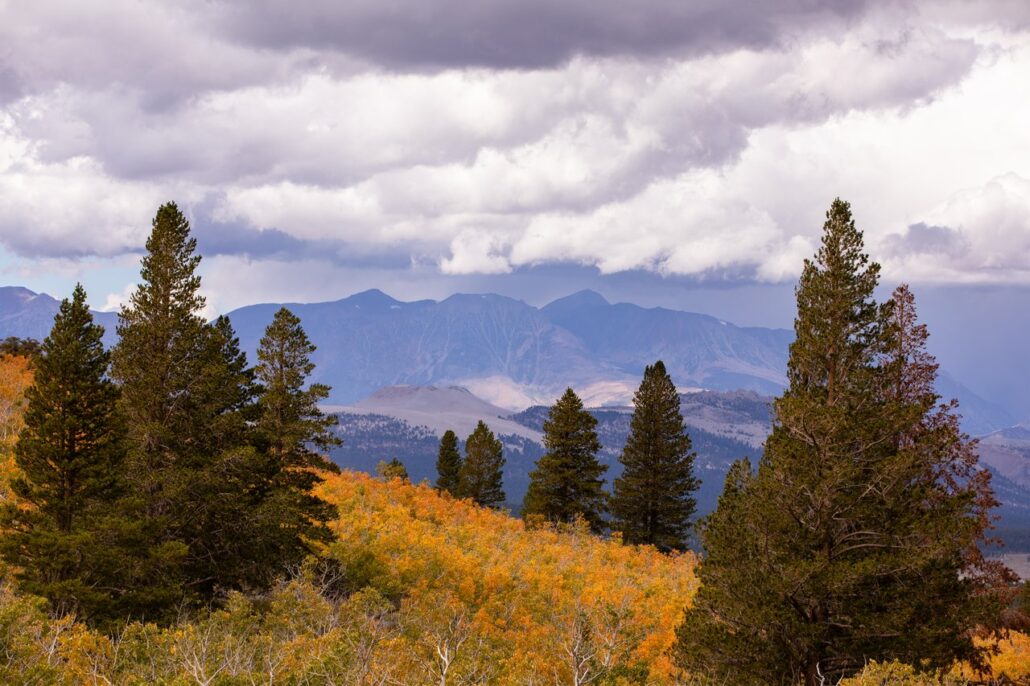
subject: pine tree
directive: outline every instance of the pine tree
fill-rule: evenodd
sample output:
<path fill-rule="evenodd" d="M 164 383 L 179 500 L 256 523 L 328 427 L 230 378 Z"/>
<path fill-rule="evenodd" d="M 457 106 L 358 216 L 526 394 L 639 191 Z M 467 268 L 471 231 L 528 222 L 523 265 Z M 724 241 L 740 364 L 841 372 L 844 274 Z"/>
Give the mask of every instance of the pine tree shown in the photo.
<path fill-rule="evenodd" d="M 550 522 L 570 523 L 579 518 L 583 518 L 594 532 L 601 532 L 605 526 L 604 517 L 607 506 L 607 496 L 603 489 L 603 476 L 608 467 L 599 463 L 596 456 L 602 447 L 595 431 L 597 420 L 585 410 L 582 402 L 572 389 L 568 388 L 560 399 L 550 408 L 548 418 L 543 424 L 545 453 L 537 462 L 535 468 L 530 474 L 530 483 L 524 501 L 523 516 L 539 516 Z"/>
<path fill-rule="evenodd" d="M 198 366 L 198 375 L 191 391 L 187 411 L 206 427 L 206 432 L 197 439 L 179 470 L 177 481 L 186 486 L 179 499 L 179 505 L 188 516 L 176 518 L 176 534 L 189 547 L 189 554 L 183 568 L 192 593 L 204 600 L 218 600 L 231 590 L 262 590 L 273 581 L 268 565 L 269 554 L 268 532 L 275 529 L 275 523 L 267 521 L 266 502 L 272 495 L 273 472 L 268 457 L 253 447 L 252 425 L 257 415 L 255 377 L 228 318 L 222 315 L 204 329 L 204 344 Z"/>
<path fill-rule="evenodd" d="M 494 435 L 483 421 L 479 421 L 474 431 L 466 440 L 466 454 L 459 473 L 459 497 L 470 499 L 482 506 L 497 508 L 504 504 L 506 498 L 503 488 L 503 469 L 505 462 L 503 455 L 503 445 Z"/>
<path fill-rule="evenodd" d="M 404 464 L 398 458 L 393 458 L 389 461 L 381 460 L 377 463 L 376 470 L 377 475 L 382 478 L 387 480 L 394 479 L 400 479 L 404 481 L 410 481 L 410 477 Z"/>
<path fill-rule="evenodd" d="M 122 387 L 122 406 L 128 421 L 131 450 L 132 471 L 145 498 L 148 512 L 154 516 L 163 516 L 170 508 L 171 491 L 164 482 L 166 473 L 194 454 L 195 443 L 207 441 L 209 427 L 192 411 L 198 404 L 191 391 L 201 374 L 208 343 L 206 326 L 200 314 L 206 300 L 199 294 L 200 278 L 196 271 L 200 261 L 188 222 L 174 203 L 167 203 L 158 209 L 141 264 L 141 283 L 120 313 L 118 331 L 120 341 L 112 355 L 112 374 Z"/>
<path fill-rule="evenodd" d="M 200 317 L 205 299 L 199 295 L 200 279 L 196 272 L 200 260 L 189 224 L 173 202 L 159 207 L 141 264 L 141 282 L 120 314 L 118 330 L 120 340 L 112 355 L 112 375 L 121 385 L 121 407 L 127 423 L 129 450 L 126 462 L 129 492 L 123 506 L 131 512 L 135 527 L 122 533 L 135 546 L 135 565 L 125 567 L 132 589 L 121 598 L 125 615 L 157 620 L 170 618 L 185 601 L 210 602 L 228 590 L 246 587 L 256 563 L 244 549 L 253 538 L 256 511 L 254 478 L 260 478 L 256 458 L 247 449 L 253 390 L 252 378 L 227 319 L 208 324 Z"/>
<path fill-rule="evenodd" d="M 869 260 L 847 204 L 837 199 L 828 211 L 821 247 L 814 261 L 806 261 L 797 292 L 798 312 L 788 366 L 789 389 L 774 403 L 774 427 L 755 476 L 736 474 L 735 488 L 701 527 L 706 557 L 700 569 L 701 586 L 680 630 L 680 662 L 691 671 L 742 684 L 834 681 L 859 669 L 865 661 L 898 659 L 928 669 L 943 668 L 958 660 L 976 660 L 982 655 L 972 639 L 973 627 L 988 626 L 1000 604 L 988 589 L 998 578 L 999 568 L 978 563 L 974 550 L 983 533 L 991 498 L 987 475 L 976 466 L 969 443 L 958 430 L 952 404 L 939 406 L 932 390 L 935 369 L 923 348 L 924 332 L 905 314 L 903 298 L 878 307 L 873 298 L 880 268 Z"/>
<path fill-rule="evenodd" d="M 91 621 L 106 618 L 114 604 L 117 585 L 114 579 L 122 561 L 113 536 L 114 505 L 122 492 L 120 477 L 124 451 L 124 426 L 117 409 L 118 389 L 107 377 L 109 357 L 102 344 L 103 328 L 93 322 L 82 286 L 77 284 L 71 300 L 62 301 L 51 331 L 42 345 L 35 364 L 35 383 L 28 389 L 25 425 L 15 449 L 16 463 L 22 473 L 11 485 L 16 496 L 31 508 L 8 504 L 2 514 L 0 553 L 16 569 L 20 585 L 28 592 L 46 597 L 57 613 L 73 612 Z"/>
<path fill-rule="evenodd" d="M 645 369 L 643 380 L 635 395 L 630 433 L 620 458 L 625 470 L 615 481 L 611 508 L 614 518 L 613 529 L 622 532 L 624 542 L 653 545 L 664 551 L 685 549 L 690 528 L 690 519 L 697 508 L 693 494 L 700 484 L 693 474 L 695 458 L 680 409 L 679 395 L 661 360 Z"/>
<path fill-rule="evenodd" d="M 453 430 L 447 430 L 441 439 L 436 466 L 438 477 L 436 483 L 436 489 L 456 496 L 459 490 L 459 476 L 462 464 L 462 459 L 458 447 L 458 439 Z"/>
<path fill-rule="evenodd" d="M 341 443 L 333 431 L 339 420 L 335 415 L 325 415 L 317 404 L 329 395 L 330 387 L 317 383 L 308 384 L 308 379 L 315 366 L 310 359 L 316 348 L 310 341 L 296 316 L 285 307 L 276 312 L 259 345 L 256 377 L 261 388 L 258 398 L 255 431 L 259 450 L 268 455 L 274 490 L 267 517 L 277 535 L 273 537 L 275 551 L 266 562 L 278 572 L 299 562 L 313 550 L 311 542 L 331 540 L 331 535 L 326 524 L 334 515 L 333 507 L 312 493 L 312 489 L 323 480 L 318 472 L 326 470 L 339 470 L 321 453 Z"/>

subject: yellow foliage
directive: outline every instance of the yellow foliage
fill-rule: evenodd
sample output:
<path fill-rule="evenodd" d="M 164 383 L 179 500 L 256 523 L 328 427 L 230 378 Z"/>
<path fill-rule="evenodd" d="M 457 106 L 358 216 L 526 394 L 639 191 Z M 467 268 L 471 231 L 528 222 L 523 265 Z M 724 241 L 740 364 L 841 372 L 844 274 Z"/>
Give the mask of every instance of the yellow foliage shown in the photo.
<path fill-rule="evenodd" d="M 9 486 L 11 480 L 18 472 L 14 462 L 13 448 L 19 434 L 24 425 L 25 392 L 34 381 L 29 358 L 18 356 L 5 355 L 0 357 L 0 503 L 7 501 L 12 497 Z"/>
<path fill-rule="evenodd" d="M 840 682 L 839 686 L 956 686 L 966 682 L 956 677 L 946 676 L 942 678 L 931 674 L 920 674 L 911 666 L 896 661 L 883 663 L 872 661 L 861 673 Z"/>
<path fill-rule="evenodd" d="M 527 528 L 520 520 L 397 479 L 385 481 L 361 474 L 330 475 L 319 493 L 338 506 L 340 515 L 334 526 L 338 539 L 326 551 L 336 563 L 314 563 L 263 596 L 231 595 L 223 607 L 166 627 L 132 622 L 110 636 L 95 632 L 69 618 L 50 618 L 42 601 L 17 594 L 0 580 L 0 683 L 67 684 L 353 684 L 358 686 L 491 685 L 507 686 L 668 685 L 694 683 L 674 667 L 670 652 L 684 607 L 696 591 L 695 558 L 690 554 L 670 556 L 590 535 L 585 526 Z M 908 665 L 875 662 L 840 686 L 956 686 L 967 682 L 960 669 L 942 678 L 918 673 Z M 1000 644 L 991 666 L 1017 683 L 1030 679 L 1030 636 L 1015 634 Z"/>
<path fill-rule="evenodd" d="M 528 530 L 521 520 L 440 494 L 427 486 L 393 480 L 383 483 L 364 474 L 345 473 L 328 477 L 319 494 L 339 507 L 340 517 L 334 528 L 339 540 L 330 549 L 351 578 L 360 577 L 387 595 L 403 595 L 401 617 L 411 669 L 438 683 L 443 671 L 465 674 L 491 670 L 490 683 L 533 683 L 535 675 L 550 683 L 585 683 L 599 673 L 614 674 L 622 670 L 645 674 L 649 684 L 673 683 L 676 673 L 669 655 L 685 604 L 697 589 L 694 555 L 666 556 L 649 547 L 626 546 L 590 535 L 585 525 L 558 528 L 534 526 Z"/>
<path fill-rule="evenodd" d="M 1012 631 L 1007 638 L 993 642 L 992 646 L 995 650 L 988 660 L 992 676 L 998 679 L 1006 679 L 1013 683 L 1030 683 L 1030 637 L 1026 634 Z M 976 678 L 976 674 L 968 665 L 955 668 L 954 672 L 968 678 Z"/>

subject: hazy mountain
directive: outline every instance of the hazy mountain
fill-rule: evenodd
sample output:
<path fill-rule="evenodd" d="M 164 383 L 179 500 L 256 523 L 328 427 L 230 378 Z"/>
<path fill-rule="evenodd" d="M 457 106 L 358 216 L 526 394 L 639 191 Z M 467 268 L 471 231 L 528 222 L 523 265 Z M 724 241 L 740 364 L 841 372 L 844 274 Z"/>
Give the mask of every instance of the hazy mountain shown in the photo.
<path fill-rule="evenodd" d="M 38 294 L 26 288 L 14 286 L 0 287 L 0 338 L 11 336 L 41 340 L 47 336 L 53 324 L 54 317 L 59 308 L 60 301 L 46 294 Z M 93 311 L 96 322 L 105 326 L 105 343 L 112 345 L 116 339 L 115 327 L 117 323 L 117 313 Z"/>
<path fill-rule="evenodd" d="M 549 404 L 570 384 L 590 406 L 628 406 L 645 366 L 662 358 L 680 389 L 705 388 L 719 391 L 749 389 L 768 395 L 777 395 L 784 386 L 788 348 L 793 336 L 792 330 L 740 327 L 710 316 L 661 308 L 645 308 L 626 303 L 612 304 L 593 291 L 582 291 L 539 308 L 498 295 L 455 295 L 442 301 L 401 302 L 373 289 L 335 302 L 289 305 L 302 320 L 316 346 L 317 378 L 333 386 L 332 403 L 352 404 L 383 387 L 397 385 L 461 386 L 494 405 L 514 409 Z M 943 371 L 939 385 L 943 396 L 960 399 L 964 429 L 975 435 L 987 433 L 1015 423 L 1006 410 L 977 396 Z M 278 304 L 244 307 L 229 314 L 246 350 L 253 353 Z"/>
<path fill-rule="evenodd" d="M 479 420 L 486 422 L 495 433 L 517 435 L 539 443 L 541 439 L 540 431 L 532 429 L 509 418 L 510 411 L 484 401 L 463 387 L 407 386 L 385 387 L 367 398 L 351 406 L 325 406 L 325 411 L 342 412 L 350 414 L 385 415 L 402 420 L 413 426 L 421 426 L 429 428 L 439 436 L 449 429 L 454 430 L 461 438 L 471 434 Z"/>
<path fill-rule="evenodd" d="M 746 389 L 775 394 L 786 384 L 787 350 L 794 333 L 788 330 L 740 327 L 710 316 L 660 308 L 645 308 L 628 303 L 610 304 L 597 292 L 582 291 L 544 306 L 541 311 L 547 319 L 575 334 L 594 357 L 607 361 L 618 369 L 636 378 L 645 366 L 661 358 L 678 385 L 720 389 Z"/>
<path fill-rule="evenodd" d="M 460 385 L 491 402 L 511 408 L 549 402 L 570 384 L 591 404 L 629 403 L 644 366 L 662 358 L 681 387 L 704 387 L 723 390 L 750 388 L 773 392 L 783 384 L 789 331 L 738 327 L 708 316 L 657 308 L 649 309 L 627 304 L 610 305 L 596 293 L 582 292 L 540 308 L 498 295 L 455 295 L 442 301 L 399 302 L 379 291 L 367 291 L 333 303 L 290 304 L 320 351 L 315 356 L 320 379 L 334 386 L 332 401 L 350 404 L 382 387 L 401 384 L 426 385 Z M 238 309 L 229 314 L 246 350 L 255 350 L 261 334 L 278 305 L 259 305 Z"/>
<path fill-rule="evenodd" d="M 981 461 L 990 466 L 1009 480 L 1022 487 L 1030 490 L 1030 426 L 1023 424 L 1010 427 L 990 434 L 981 438 L 979 442 L 979 450 Z"/>
<path fill-rule="evenodd" d="M 454 295 L 442 301 L 400 302 L 374 289 L 331 303 L 288 305 L 302 320 L 306 331 L 319 348 L 314 358 L 319 379 L 333 386 L 332 402 L 350 404 L 385 386 L 404 384 L 425 385 L 460 385 L 472 388 L 490 386 L 501 389 L 526 389 L 532 394 L 564 384 L 584 385 L 596 380 L 625 376 L 622 372 L 592 355 L 575 335 L 547 320 L 536 307 L 498 295 Z M 236 310 L 229 315 L 247 351 L 255 350 L 263 330 L 279 305 L 257 305 Z M 508 397 L 508 404 L 525 405 L 532 395 Z M 480 394 L 493 401 L 497 393 Z"/>
<path fill-rule="evenodd" d="M 773 396 L 783 388 L 791 330 L 739 327 L 714 317 L 662 308 L 645 308 L 626 303 L 612 304 L 593 291 L 582 291 L 539 308 L 503 296 L 458 294 L 441 301 L 400 302 L 375 289 L 333 302 L 288 305 L 300 318 L 315 345 L 316 379 L 332 386 L 331 403 L 352 404 L 384 387 L 398 385 L 461 386 L 494 405 L 511 409 L 550 404 L 570 384 L 590 406 L 628 406 L 646 365 L 662 358 L 681 389 L 704 388 L 715 390 L 751 389 Z M 49 296 L 16 287 L 0 288 L 0 336 L 44 337 L 59 303 Z M 985 434 L 1015 423 L 1003 408 L 980 398 L 942 371 L 940 385 L 942 395 L 960 399 L 964 428 L 973 435 Z M 265 304 L 243 307 L 229 314 L 252 361 L 260 338 L 279 304 Z M 107 343 L 115 342 L 116 313 L 94 313 L 107 330 Z"/>

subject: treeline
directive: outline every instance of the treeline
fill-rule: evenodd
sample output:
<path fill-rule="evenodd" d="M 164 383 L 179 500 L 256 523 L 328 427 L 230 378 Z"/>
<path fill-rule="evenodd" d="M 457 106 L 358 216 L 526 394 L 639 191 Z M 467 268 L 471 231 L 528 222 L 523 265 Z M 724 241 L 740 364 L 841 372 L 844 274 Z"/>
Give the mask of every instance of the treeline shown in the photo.
<path fill-rule="evenodd" d="M 261 340 L 256 367 L 250 367 L 227 317 L 204 321 L 196 245 L 185 218 L 173 203 L 158 209 L 142 261 L 141 282 L 119 315 L 117 346 L 109 353 L 102 344 L 103 328 L 93 322 L 81 285 L 61 304 L 49 336 L 37 348 L 5 341 L 10 353 L 32 355 L 34 383 L 28 390 L 23 427 L 13 452 L 18 475 L 10 485 L 14 498 L 0 510 L 0 553 L 24 591 L 46 598 L 54 612 L 73 615 L 92 624 L 111 625 L 129 619 L 169 621 L 185 610 L 219 601 L 232 591 L 261 592 L 332 538 L 326 524 L 333 516 L 331 507 L 311 493 L 323 470 L 333 468 L 317 451 L 334 444 L 333 417 L 323 416 L 317 405 L 329 392 L 325 386 L 307 383 L 314 349 L 294 315 L 284 308 L 277 312 Z"/>
<path fill-rule="evenodd" d="M 585 522 L 594 533 L 617 531 L 625 543 L 652 545 L 664 552 L 686 550 L 692 517 L 696 509 L 694 494 L 700 484 L 694 475 L 695 454 L 682 416 L 676 387 L 661 361 L 646 368 L 642 382 L 635 395 L 629 436 L 619 458 L 624 470 L 615 481 L 612 495 L 605 492 L 603 476 L 608 468 L 597 460 L 602 446 L 595 429 L 598 424 L 571 387 L 551 407 L 543 424 L 544 455 L 536 462 L 522 506 L 522 516 L 531 525 Z M 436 486 L 439 490 L 491 507 L 500 507 L 505 501 L 501 482 L 504 464 L 503 447 L 482 420 L 466 441 L 466 456 L 461 457 L 455 432 L 447 430 L 440 441 Z M 487 494 L 480 485 L 485 482 L 492 484 Z"/>

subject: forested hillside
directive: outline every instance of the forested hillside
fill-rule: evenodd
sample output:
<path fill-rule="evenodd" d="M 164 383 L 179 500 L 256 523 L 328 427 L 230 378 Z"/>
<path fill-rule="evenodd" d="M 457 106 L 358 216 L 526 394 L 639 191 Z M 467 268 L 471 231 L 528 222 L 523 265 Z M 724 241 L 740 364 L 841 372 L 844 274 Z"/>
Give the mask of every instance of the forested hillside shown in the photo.
<path fill-rule="evenodd" d="M 327 562 L 296 569 L 296 575 L 260 595 L 232 595 L 222 609 L 185 618 L 169 627 L 133 622 L 114 635 L 105 635 L 69 620 L 49 618 L 41 602 L 16 594 L 7 582 L 0 589 L 0 677 L 3 683 L 70 684 L 399 684 L 414 686 L 429 683 L 485 684 L 540 683 L 568 685 L 591 683 L 672 685 L 693 683 L 673 664 L 671 651 L 683 606 L 697 589 L 694 555 L 666 556 L 649 548 L 626 547 L 579 530 L 526 530 L 521 521 L 441 495 L 427 487 L 348 472 L 328 477 L 319 492 L 340 509 L 332 528 L 339 540 L 326 546 Z M 1015 634 L 992 662 L 1013 678 L 1030 675 L 1030 639 Z M 867 680 L 857 679 L 849 685 L 932 682 L 883 681 L 875 669 Z"/>

